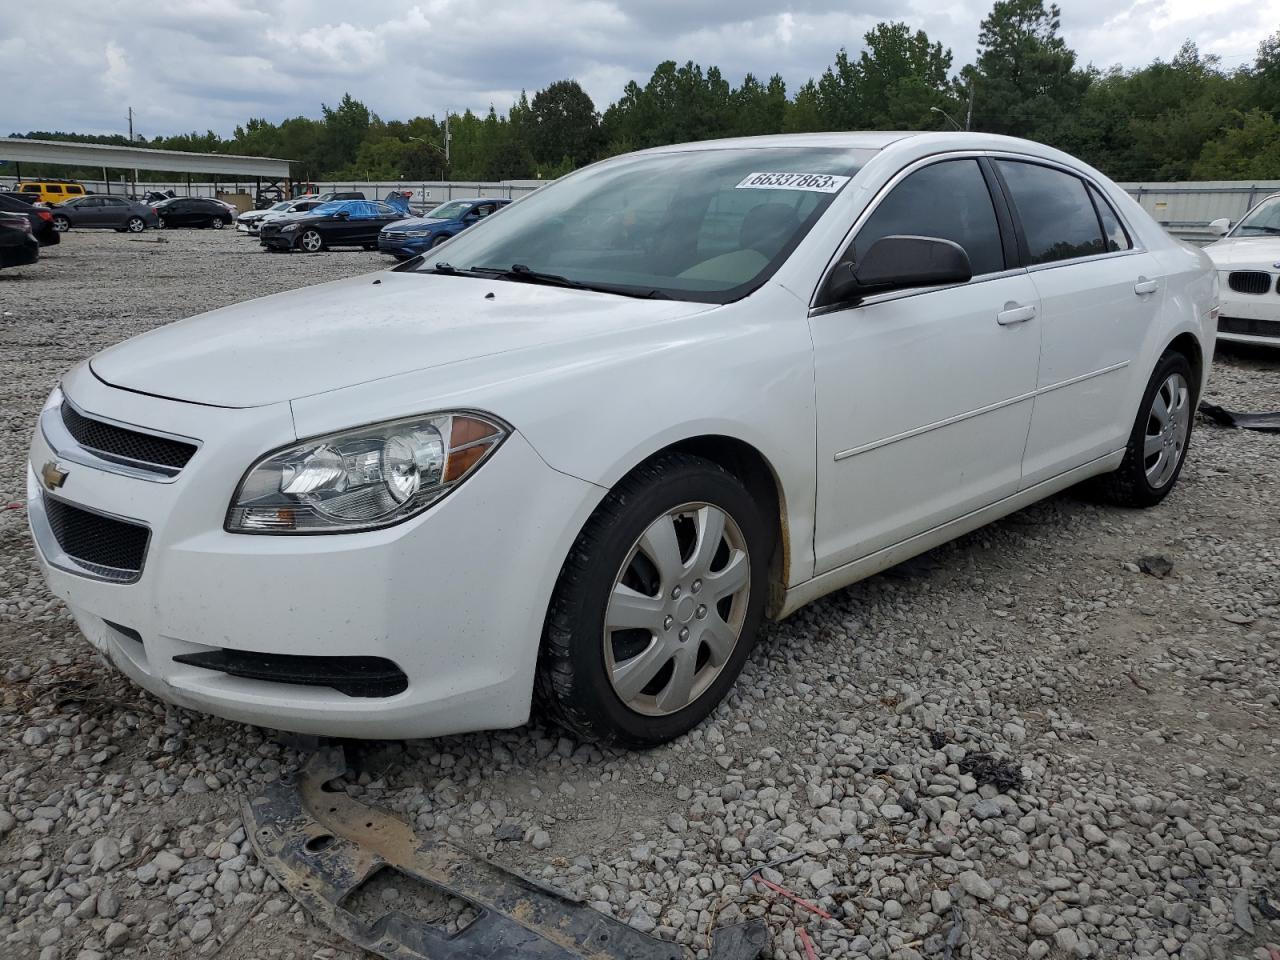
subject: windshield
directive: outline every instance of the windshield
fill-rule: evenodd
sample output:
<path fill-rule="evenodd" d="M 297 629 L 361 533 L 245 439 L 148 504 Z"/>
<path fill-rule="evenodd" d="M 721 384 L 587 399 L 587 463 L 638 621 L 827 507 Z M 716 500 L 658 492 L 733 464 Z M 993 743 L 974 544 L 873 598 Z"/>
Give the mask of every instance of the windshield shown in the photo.
<path fill-rule="evenodd" d="M 425 217 L 433 219 L 455 219 L 463 215 L 471 206 L 473 202 L 457 200 L 444 203 L 429 212 Z"/>
<path fill-rule="evenodd" d="M 272 205 L 269 209 L 272 211 L 281 211 L 289 209 L 293 205 L 293 201 L 282 201 Z"/>
<path fill-rule="evenodd" d="M 1240 222 L 1230 234 L 1239 237 L 1280 235 L 1280 196 L 1274 196 L 1266 199 L 1253 208 Z"/>
<path fill-rule="evenodd" d="M 509 279 L 533 280 L 531 273 L 549 274 L 577 284 L 631 295 L 726 303 L 751 293 L 779 267 L 853 175 L 876 151 L 861 149 L 791 146 L 709 149 L 625 156 L 588 167 L 545 187 L 450 241 L 446 267 L 455 271 L 506 271 L 521 266 Z M 438 262 L 429 256 L 411 268 L 430 272 Z"/>

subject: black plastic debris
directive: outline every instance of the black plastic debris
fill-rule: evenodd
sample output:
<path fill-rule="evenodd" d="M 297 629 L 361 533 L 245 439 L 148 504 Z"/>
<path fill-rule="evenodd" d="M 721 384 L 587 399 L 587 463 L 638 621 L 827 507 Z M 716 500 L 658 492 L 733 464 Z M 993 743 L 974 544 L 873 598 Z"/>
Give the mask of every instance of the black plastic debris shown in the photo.
<path fill-rule="evenodd" d="M 243 802 L 244 823 L 258 857 L 274 879 L 317 919 L 343 938 L 386 960 L 685 960 L 684 948 L 641 932 L 547 886 L 508 871 L 447 840 L 419 835 L 406 823 L 384 811 L 358 803 L 342 791 L 328 788 L 347 768 L 340 748 L 317 751 L 300 775 L 296 786 L 277 781 Z M 708 952 L 709 960 L 756 960 L 769 950 L 769 933 L 763 922 L 754 920 L 713 929 Z M 415 893 L 388 899 L 374 894 L 382 881 Z M 451 921 L 439 906 L 457 900 L 466 905 Z"/>
<path fill-rule="evenodd" d="M 1019 763 L 1000 759 L 988 753 L 971 753 L 961 759 L 958 766 L 961 772 L 973 776 L 979 786 L 990 784 L 995 786 L 1000 792 L 1006 793 L 1022 788 L 1024 781 Z"/>
<path fill-rule="evenodd" d="M 949 741 L 949 737 L 944 732 L 934 730 L 929 732 L 929 740 L 931 745 L 934 750 L 941 750 Z"/>
<path fill-rule="evenodd" d="M 1275 920 L 1280 919 L 1280 909 L 1269 901 L 1265 892 L 1260 889 L 1256 895 L 1254 904 L 1260 915 L 1268 920 Z"/>
<path fill-rule="evenodd" d="M 1280 432 L 1280 411 L 1267 413 L 1246 413 L 1230 411 L 1222 407 L 1210 403 L 1200 402 L 1198 410 L 1215 423 L 1225 426 L 1268 432 Z"/>
<path fill-rule="evenodd" d="M 1168 558 L 1162 555 L 1153 555 L 1139 558 L 1137 562 L 1140 571 L 1151 576 L 1162 579 L 1166 577 L 1172 572 L 1173 564 Z"/>

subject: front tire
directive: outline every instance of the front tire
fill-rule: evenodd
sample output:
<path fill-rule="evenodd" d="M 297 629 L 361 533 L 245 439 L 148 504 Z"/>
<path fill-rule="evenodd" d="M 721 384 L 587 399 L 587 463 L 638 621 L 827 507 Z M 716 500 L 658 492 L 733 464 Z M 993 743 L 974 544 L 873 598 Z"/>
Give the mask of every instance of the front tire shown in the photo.
<path fill-rule="evenodd" d="M 318 231 L 312 229 L 304 232 L 299 239 L 299 244 L 304 251 L 311 253 L 320 252 L 324 247 L 324 239 Z"/>
<path fill-rule="evenodd" d="M 1155 506 L 1171 492 L 1179 477 L 1189 445 L 1198 397 L 1195 376 L 1190 363 L 1183 354 L 1170 351 L 1162 356 L 1150 378 L 1127 444 L 1123 461 L 1116 471 L 1098 479 L 1096 489 L 1104 499 L 1117 505 L 1136 508 Z"/>
<path fill-rule="evenodd" d="M 449 240 L 451 236 L 445 235 L 439 235 L 433 239 L 430 245 L 431 249 L 437 248 Z"/>
<path fill-rule="evenodd" d="M 548 612 L 537 679 L 538 700 L 557 721 L 583 736 L 635 747 L 653 746 L 674 739 L 700 723 L 727 694 L 750 654 L 763 616 L 773 542 L 773 521 L 737 478 L 713 461 L 672 452 L 637 468 L 609 493 L 583 529 L 562 568 Z"/>

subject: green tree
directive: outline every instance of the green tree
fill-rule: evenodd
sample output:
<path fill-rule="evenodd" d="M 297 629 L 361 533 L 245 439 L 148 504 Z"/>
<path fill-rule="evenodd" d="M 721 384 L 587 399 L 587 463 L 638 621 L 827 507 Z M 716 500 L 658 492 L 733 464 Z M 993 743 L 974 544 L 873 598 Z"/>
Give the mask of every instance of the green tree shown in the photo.
<path fill-rule="evenodd" d="M 1238 117 L 1238 125 L 1226 130 L 1216 139 L 1206 144 L 1192 171 L 1195 178 L 1207 180 L 1235 180 L 1280 179 L 1280 124 L 1273 115 L 1257 108 Z"/>
<path fill-rule="evenodd" d="M 593 160 L 600 150 L 600 119 L 591 98 L 575 80 L 560 80 L 537 92 L 531 102 L 532 133 L 531 154 L 539 164 L 556 164 L 568 156 L 575 166 Z"/>
<path fill-rule="evenodd" d="M 1092 77 L 1088 72 L 1075 70 L 1076 55 L 1059 35 L 1061 12 L 1055 3 L 1046 8 L 1041 0 L 998 0 L 981 24 L 976 64 L 964 71 L 964 79 L 974 83 L 974 129 L 1051 141 L 1060 121 L 1078 107 Z"/>

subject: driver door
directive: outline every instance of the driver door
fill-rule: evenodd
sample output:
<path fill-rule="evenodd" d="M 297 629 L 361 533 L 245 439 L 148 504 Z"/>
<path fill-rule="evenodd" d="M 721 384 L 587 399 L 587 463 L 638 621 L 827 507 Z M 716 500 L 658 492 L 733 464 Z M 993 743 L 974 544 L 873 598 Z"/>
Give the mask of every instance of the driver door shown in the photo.
<path fill-rule="evenodd" d="M 964 285 L 894 291 L 871 296 L 856 304 L 835 304 L 813 311 L 810 318 L 816 373 L 818 478 L 815 550 L 818 574 L 877 552 L 1017 492 L 1035 392 L 1040 348 L 1039 301 L 1034 283 L 1017 264 L 1011 226 L 1002 200 L 993 199 L 992 180 L 975 157 L 927 161 L 882 194 L 842 258 L 854 260 L 881 236 L 908 235 L 942 238 L 961 244 L 970 260 L 974 278 Z"/>

